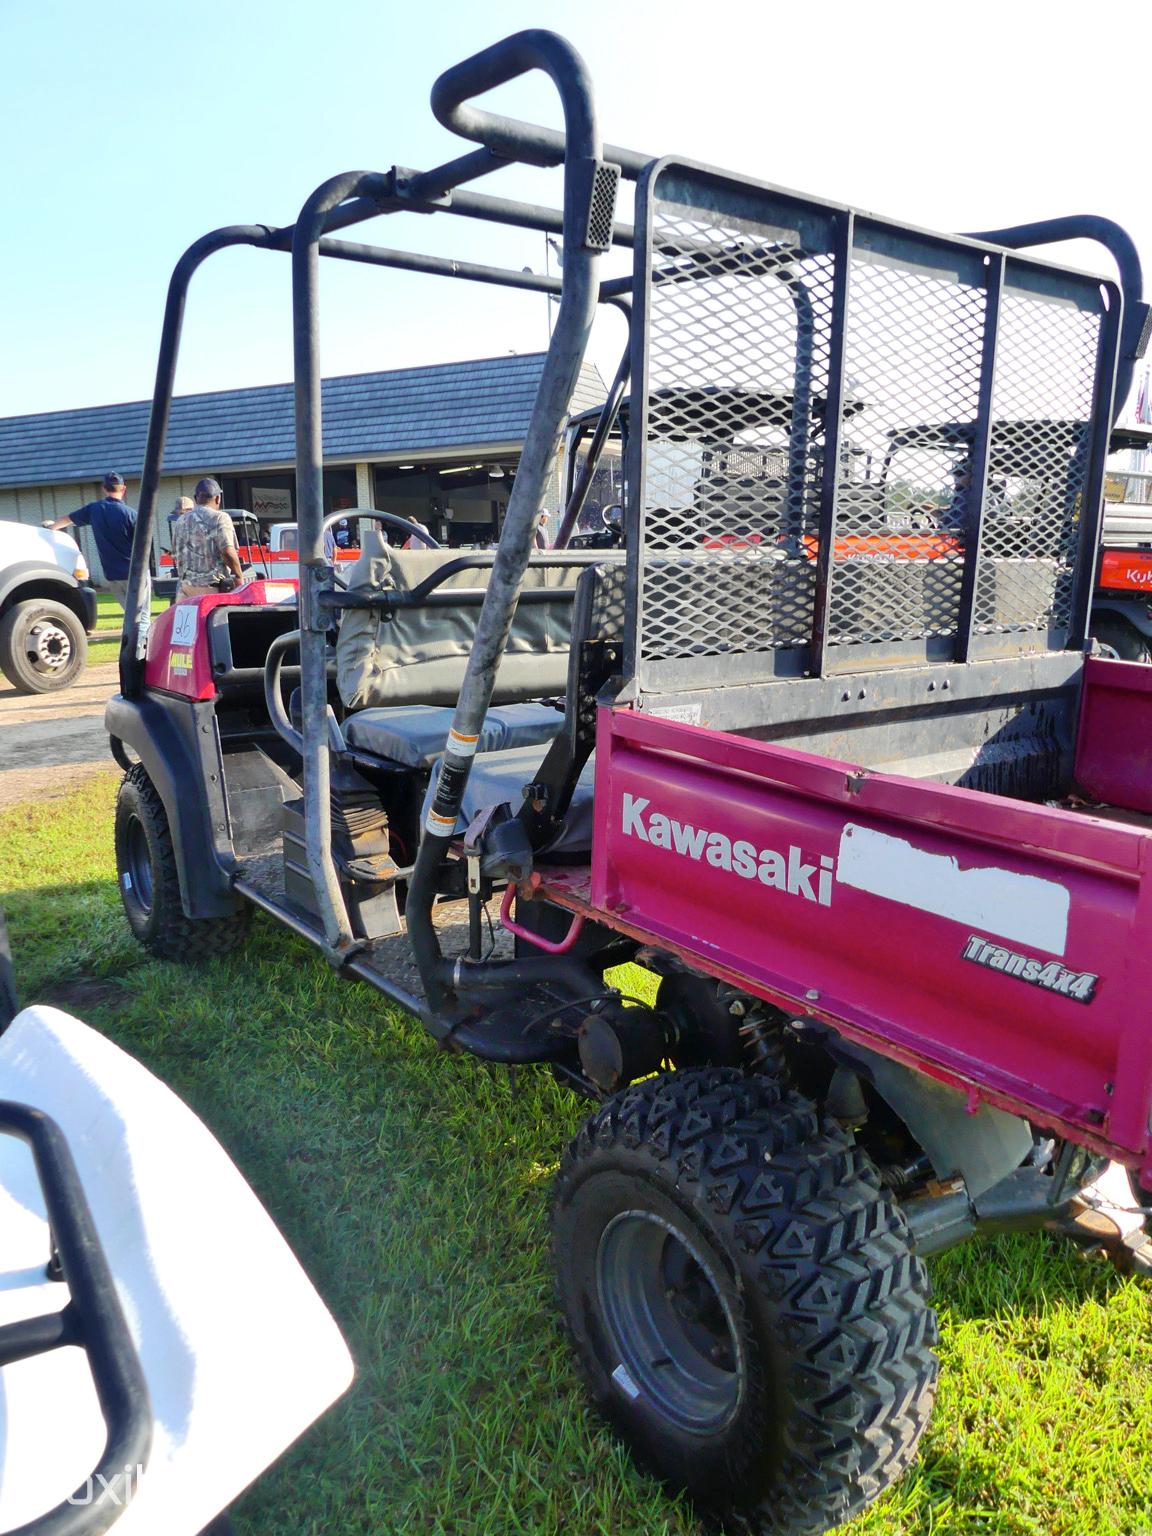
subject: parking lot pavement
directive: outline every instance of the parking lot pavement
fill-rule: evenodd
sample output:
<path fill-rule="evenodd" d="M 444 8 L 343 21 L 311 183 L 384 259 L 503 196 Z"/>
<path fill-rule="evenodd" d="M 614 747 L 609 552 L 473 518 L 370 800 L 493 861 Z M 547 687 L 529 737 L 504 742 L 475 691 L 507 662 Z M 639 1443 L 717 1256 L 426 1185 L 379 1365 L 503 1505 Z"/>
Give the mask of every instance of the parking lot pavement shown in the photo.
<path fill-rule="evenodd" d="M 57 693 L 30 695 L 16 693 L 0 676 L 0 806 L 65 791 L 73 786 L 77 778 L 98 769 L 113 768 L 103 724 L 105 700 L 118 688 L 118 668 L 114 662 L 88 667 L 76 684 Z"/>

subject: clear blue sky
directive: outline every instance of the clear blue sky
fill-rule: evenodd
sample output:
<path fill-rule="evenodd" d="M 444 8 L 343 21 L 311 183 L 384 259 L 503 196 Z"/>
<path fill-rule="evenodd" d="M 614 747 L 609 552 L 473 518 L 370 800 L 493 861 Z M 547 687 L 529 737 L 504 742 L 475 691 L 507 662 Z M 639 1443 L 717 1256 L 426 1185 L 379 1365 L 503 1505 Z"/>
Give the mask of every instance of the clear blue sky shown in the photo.
<path fill-rule="evenodd" d="M 182 249 L 205 230 L 233 222 L 289 223 L 314 185 L 339 170 L 432 165 L 464 149 L 430 117 L 427 92 L 439 70 L 519 27 L 550 24 L 570 37 L 592 66 L 605 138 L 656 153 L 675 152 L 934 227 L 964 229 L 1070 212 L 1104 212 L 1131 229 L 1152 268 L 1145 6 L 1107 1 L 1076 10 L 985 0 L 784 6 L 752 0 L 584 1 L 571 12 L 513 1 L 392 5 L 364 0 L 104 0 L 0 0 L 0 55 L 4 60 L 2 181 L 6 224 L 0 251 L 0 415 L 109 403 L 150 395 L 165 287 Z M 545 300 L 457 283 L 343 267 L 325 275 L 323 369 L 338 373 L 538 349 L 546 336 Z M 213 258 L 193 282 L 177 389 L 187 393 L 291 378 L 288 257 L 239 250 Z M 364 226 L 358 238 L 541 269 L 542 238 L 458 221 L 401 216 Z M 549 85 L 537 76 L 493 97 L 516 114 L 559 122 Z M 484 189 L 556 200 L 553 176 L 515 170 L 486 181 Z M 623 335 L 609 315 L 593 356 L 608 371 Z"/>

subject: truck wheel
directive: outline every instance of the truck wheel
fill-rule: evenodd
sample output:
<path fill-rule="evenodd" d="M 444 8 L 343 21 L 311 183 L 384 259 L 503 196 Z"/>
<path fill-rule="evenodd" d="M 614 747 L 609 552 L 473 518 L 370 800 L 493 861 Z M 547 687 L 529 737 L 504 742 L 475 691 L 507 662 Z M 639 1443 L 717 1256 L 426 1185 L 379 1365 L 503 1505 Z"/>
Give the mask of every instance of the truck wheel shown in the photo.
<path fill-rule="evenodd" d="M 663 1477 L 748 1531 L 794 1536 L 823 1532 L 855 1514 L 904 1472 L 930 1415 L 937 1377 L 935 1316 L 928 1304 L 928 1282 L 903 1218 L 866 1155 L 839 1128 L 820 1127 L 812 1104 L 762 1079 L 716 1070 L 676 1072 L 635 1085 L 604 1105 L 583 1127 L 561 1162 L 553 1208 L 553 1250 L 559 1305 L 594 1399 L 642 1459 Z"/>
<path fill-rule="evenodd" d="M 1143 662 L 1152 661 L 1152 650 L 1146 637 L 1125 619 L 1115 613 L 1105 613 L 1093 618 L 1091 625 L 1092 634 L 1101 644 L 1109 649 L 1120 659 Z"/>
<path fill-rule="evenodd" d="M 31 598 L 14 604 L 0 619 L 0 669 L 18 692 L 36 694 L 62 689 L 70 685 L 84 668 L 87 657 L 87 637 L 81 620 L 64 604 L 44 598 Z"/>
<path fill-rule="evenodd" d="M 229 952 L 245 939 L 252 911 L 246 905 L 226 918 L 190 918 L 185 915 L 181 900 L 177 867 L 167 815 L 163 803 L 142 764 L 135 764 L 124 777 L 117 795 L 114 834 L 119 888 L 126 916 L 136 938 L 155 957 L 167 960 L 194 961 Z"/>

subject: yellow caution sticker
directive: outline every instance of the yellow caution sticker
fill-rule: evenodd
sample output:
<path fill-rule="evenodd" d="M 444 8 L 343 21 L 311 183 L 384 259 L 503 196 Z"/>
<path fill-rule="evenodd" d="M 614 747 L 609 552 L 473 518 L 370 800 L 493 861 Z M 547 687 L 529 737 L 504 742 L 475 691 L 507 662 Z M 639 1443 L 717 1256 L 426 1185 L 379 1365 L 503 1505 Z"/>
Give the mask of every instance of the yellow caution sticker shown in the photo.
<path fill-rule="evenodd" d="M 430 810 L 427 815 L 425 825 L 427 830 L 431 835 L 441 837 L 449 837 L 453 834 L 457 818 L 441 816 Z"/>
<path fill-rule="evenodd" d="M 477 752 L 479 735 L 461 735 L 454 728 L 450 728 L 447 740 L 447 748 L 459 757 L 470 757 Z"/>

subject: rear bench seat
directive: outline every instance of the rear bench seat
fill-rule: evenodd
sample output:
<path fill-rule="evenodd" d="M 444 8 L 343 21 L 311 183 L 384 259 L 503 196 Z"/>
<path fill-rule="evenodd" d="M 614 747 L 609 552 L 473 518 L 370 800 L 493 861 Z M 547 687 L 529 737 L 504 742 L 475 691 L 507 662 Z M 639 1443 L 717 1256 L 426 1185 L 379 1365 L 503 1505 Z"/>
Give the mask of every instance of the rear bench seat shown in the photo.
<path fill-rule="evenodd" d="M 451 573 L 428 600 L 416 607 L 396 609 L 390 618 L 379 611 L 345 610 L 337 643 L 337 681 L 342 700 L 350 712 L 343 725 L 346 742 L 355 749 L 413 768 L 428 768 L 443 750 L 470 652 L 481 605 L 463 599 L 486 589 L 491 569 L 481 568 Z M 525 589 L 555 589 L 557 600 L 520 603 L 478 746 L 481 752 L 544 746 L 554 738 L 564 722 L 560 706 L 538 701 L 564 695 L 572 626 L 572 594 L 585 562 L 559 567 L 536 562 L 526 572 Z M 395 550 L 374 530 L 365 535 L 361 556 L 352 569 L 348 588 L 353 593 L 408 592 L 469 552 L 456 550 Z"/>
<path fill-rule="evenodd" d="M 429 768 L 443 751 L 454 712 L 453 708 L 424 705 L 369 708 L 348 716 L 343 725 L 344 738 L 350 747 L 414 768 Z M 479 736 L 478 751 L 483 753 L 540 746 L 551 741 L 564 723 L 560 708 L 535 702 L 492 707 L 488 712 Z"/>

